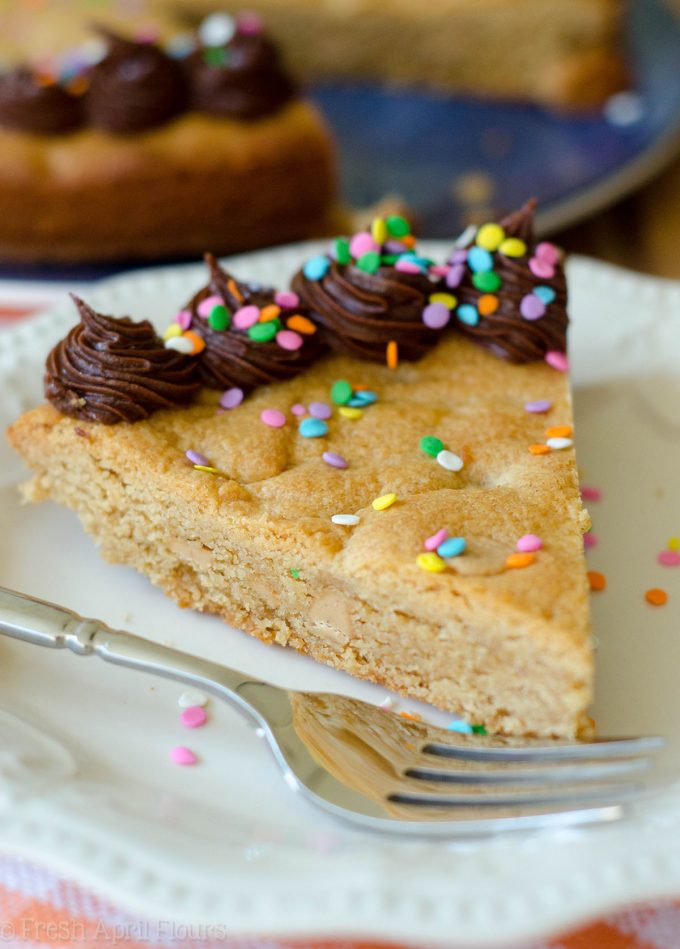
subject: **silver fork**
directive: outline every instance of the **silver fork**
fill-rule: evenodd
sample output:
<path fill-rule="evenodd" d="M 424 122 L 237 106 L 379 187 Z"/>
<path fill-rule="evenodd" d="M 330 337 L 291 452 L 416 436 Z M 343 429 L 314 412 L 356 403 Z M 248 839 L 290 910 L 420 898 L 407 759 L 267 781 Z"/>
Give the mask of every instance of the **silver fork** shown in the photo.
<path fill-rule="evenodd" d="M 658 752 L 666 742 L 658 736 L 606 739 L 587 742 L 540 741 L 460 735 L 422 722 L 412 721 L 358 700 L 329 694 L 292 692 L 252 679 L 236 671 L 82 617 L 58 606 L 0 587 L 0 633 L 36 645 L 68 649 L 80 656 L 97 655 L 105 661 L 165 677 L 199 688 L 227 702 L 245 715 L 268 744 L 289 788 L 328 813 L 373 831 L 445 837 L 467 837 L 512 830 L 550 828 L 615 821 L 623 816 L 627 805 L 673 779 L 658 766 Z"/>

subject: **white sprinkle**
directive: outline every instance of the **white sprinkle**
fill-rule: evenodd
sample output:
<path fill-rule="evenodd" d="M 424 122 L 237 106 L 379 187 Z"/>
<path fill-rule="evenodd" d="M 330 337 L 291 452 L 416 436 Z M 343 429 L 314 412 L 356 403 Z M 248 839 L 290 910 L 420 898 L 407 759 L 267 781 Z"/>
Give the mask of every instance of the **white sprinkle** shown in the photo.
<path fill-rule="evenodd" d="M 553 438 L 549 438 L 546 442 L 547 446 L 554 450 L 566 449 L 573 446 L 573 440 L 565 437 L 555 437 Z"/>
<path fill-rule="evenodd" d="M 477 230 L 478 229 L 476 225 L 471 224 L 459 235 L 453 243 L 453 247 L 457 249 L 466 247 L 473 241 L 476 236 Z"/>
<path fill-rule="evenodd" d="M 613 126 L 624 127 L 638 123 L 645 115 L 645 102 L 639 94 L 629 91 L 624 91 L 610 97 L 604 105 L 603 114 L 606 120 Z"/>
<path fill-rule="evenodd" d="M 103 60 L 107 53 L 107 44 L 103 39 L 93 38 L 84 42 L 80 48 L 80 54 L 88 65 L 93 66 L 97 64 Z"/>
<path fill-rule="evenodd" d="M 441 466 L 447 470 L 456 472 L 461 470 L 464 466 L 464 461 L 457 455 L 449 450 L 443 449 L 437 454 L 436 459 Z"/>
<path fill-rule="evenodd" d="M 187 355 L 192 353 L 194 349 L 193 344 L 191 340 L 181 336 L 175 336 L 166 340 L 164 344 L 165 347 Z"/>
<path fill-rule="evenodd" d="M 187 690 L 180 695 L 178 703 L 181 708 L 197 707 L 195 706 L 205 707 L 209 701 L 209 697 L 204 693 L 197 690 Z"/>
<path fill-rule="evenodd" d="M 207 17 L 201 24 L 198 32 L 202 43 L 207 47 L 219 47 L 228 43 L 233 37 L 236 31 L 236 23 L 233 17 L 225 13 L 221 13 L 217 12 Z"/>
<path fill-rule="evenodd" d="M 344 526 L 354 526 L 359 523 L 360 519 L 357 515 L 347 514 L 336 514 L 331 517 L 332 523 Z"/>
<path fill-rule="evenodd" d="M 394 701 L 392 697 L 388 695 L 380 702 L 378 707 L 385 709 L 391 709 L 394 705 Z"/>

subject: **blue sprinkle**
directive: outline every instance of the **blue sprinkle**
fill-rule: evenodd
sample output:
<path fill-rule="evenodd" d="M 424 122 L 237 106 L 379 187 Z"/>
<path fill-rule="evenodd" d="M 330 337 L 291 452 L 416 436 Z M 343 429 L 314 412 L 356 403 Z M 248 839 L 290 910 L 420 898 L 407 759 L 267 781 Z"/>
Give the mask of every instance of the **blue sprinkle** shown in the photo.
<path fill-rule="evenodd" d="M 465 734 L 472 734 L 473 730 L 471 726 L 466 722 L 462 720 L 454 720 L 447 726 L 447 730 L 458 733 Z"/>
<path fill-rule="evenodd" d="M 311 438 L 324 437 L 328 432 L 328 427 L 325 421 L 321 419 L 313 417 L 309 417 L 300 422 L 299 429 L 299 433 L 302 437 Z"/>
<path fill-rule="evenodd" d="M 365 405 L 369 405 L 375 403 L 378 399 L 378 394 L 371 390 L 360 390 L 354 393 L 354 398 L 359 400 Z"/>
<path fill-rule="evenodd" d="M 437 548 L 437 554 L 443 558 L 450 558 L 458 556 L 464 552 L 466 548 L 466 542 L 464 538 L 460 537 L 450 537 L 443 541 Z"/>
<path fill-rule="evenodd" d="M 304 276 L 311 280 L 320 280 L 328 272 L 330 265 L 330 260 L 325 256 L 316 256 L 307 261 L 303 269 Z"/>
<path fill-rule="evenodd" d="M 427 271 L 433 262 L 430 259 L 422 257 L 413 252 L 407 252 L 399 255 L 399 260 L 404 260 L 414 264 Z"/>
<path fill-rule="evenodd" d="M 534 295 L 538 297 L 546 305 L 551 303 L 556 299 L 556 294 L 552 287 L 541 285 L 534 288 L 533 291 Z"/>
<path fill-rule="evenodd" d="M 470 326 L 474 326 L 478 324 L 479 320 L 479 314 L 475 306 L 468 304 L 461 304 L 457 309 L 456 314 L 459 321 Z"/>
<path fill-rule="evenodd" d="M 469 251 L 467 257 L 467 262 L 470 269 L 474 272 L 483 272 L 493 270 L 493 257 L 486 249 L 474 245 Z"/>

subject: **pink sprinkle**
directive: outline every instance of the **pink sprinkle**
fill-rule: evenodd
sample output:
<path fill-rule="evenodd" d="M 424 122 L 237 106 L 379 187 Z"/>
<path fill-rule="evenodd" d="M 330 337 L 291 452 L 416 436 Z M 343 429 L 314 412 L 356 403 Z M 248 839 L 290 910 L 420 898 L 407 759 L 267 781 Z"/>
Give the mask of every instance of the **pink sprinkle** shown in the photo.
<path fill-rule="evenodd" d="M 303 345 L 304 341 L 301 335 L 295 331 L 291 330 L 280 330 L 275 337 L 277 344 L 283 349 L 289 351 L 295 351 L 300 349 Z"/>
<path fill-rule="evenodd" d="M 261 33 L 263 29 L 263 22 L 260 16 L 255 11 L 245 11 L 238 14 L 237 19 L 237 23 L 238 31 L 246 35 L 255 35 Z"/>
<path fill-rule="evenodd" d="M 436 550 L 439 545 L 449 536 L 446 529 L 442 528 L 436 532 L 436 533 L 425 540 L 423 545 L 426 551 L 431 551 Z"/>
<path fill-rule="evenodd" d="M 188 766 L 196 764 L 198 760 L 196 755 L 188 748 L 184 746 L 176 746 L 170 750 L 170 758 L 173 763 L 182 766 Z"/>
<path fill-rule="evenodd" d="M 192 315 L 190 311 L 186 310 L 182 310 L 176 315 L 175 320 L 184 331 L 188 330 L 192 323 Z"/>
<path fill-rule="evenodd" d="M 658 554 L 657 559 L 658 563 L 664 566 L 680 566 L 680 551 L 668 550 L 663 550 Z"/>
<path fill-rule="evenodd" d="M 283 427 L 286 423 L 286 417 L 282 412 L 276 409 L 270 408 L 262 411 L 260 417 L 262 422 L 271 427 L 278 428 Z"/>
<path fill-rule="evenodd" d="M 582 486 L 580 490 L 582 500 L 584 500 L 596 502 L 601 500 L 602 496 L 602 493 L 600 489 L 595 487 Z"/>
<path fill-rule="evenodd" d="M 434 265 L 429 268 L 429 274 L 440 277 L 445 277 L 448 275 L 450 268 L 446 265 Z"/>
<path fill-rule="evenodd" d="M 538 257 L 532 257 L 529 261 L 529 267 L 532 273 L 536 276 L 543 279 L 552 279 L 555 275 L 555 267 L 550 263 Z"/>
<path fill-rule="evenodd" d="M 194 464 L 205 466 L 210 466 L 211 463 L 207 457 L 200 453 L 192 449 L 189 449 L 184 453 L 188 460 Z"/>
<path fill-rule="evenodd" d="M 244 391 L 236 386 L 225 391 L 220 398 L 220 405 L 225 409 L 233 409 L 242 403 L 244 396 Z"/>
<path fill-rule="evenodd" d="M 207 719 L 207 715 L 204 708 L 200 706 L 191 706 L 182 710 L 180 714 L 180 719 L 183 725 L 188 728 L 193 728 L 200 727 L 206 723 Z"/>
<path fill-rule="evenodd" d="M 345 469 L 348 467 L 348 463 L 344 457 L 334 452 L 328 451 L 325 451 L 322 456 L 323 460 L 328 464 L 333 467 L 341 469 Z"/>
<path fill-rule="evenodd" d="M 414 274 L 421 274 L 421 268 L 415 263 L 413 261 L 400 259 L 395 264 L 395 270 L 402 272 Z"/>
<path fill-rule="evenodd" d="M 366 232 L 361 232 L 354 235 L 350 241 L 349 250 L 353 258 L 357 259 L 367 253 L 380 251 L 380 245 L 374 239 L 370 233 Z"/>
<path fill-rule="evenodd" d="M 552 265 L 557 265 L 560 258 L 560 254 L 558 248 L 553 244 L 549 242 L 541 242 L 536 246 L 534 253 L 535 257 Z"/>
<path fill-rule="evenodd" d="M 332 409 L 327 403 L 321 402 L 312 402 L 309 406 L 309 414 L 314 417 L 320 419 L 325 420 L 330 418 L 332 414 Z"/>
<path fill-rule="evenodd" d="M 285 309 L 297 308 L 299 306 L 300 302 L 299 296 L 295 293 L 291 291 L 277 291 L 274 296 L 274 303 Z"/>
<path fill-rule="evenodd" d="M 599 539 L 598 535 L 588 532 L 583 536 L 584 545 L 585 549 L 590 549 L 595 547 L 599 544 Z"/>
<path fill-rule="evenodd" d="M 543 414 L 549 411 L 552 407 L 552 402 L 548 400 L 534 400 L 526 403 L 524 407 L 527 412 L 537 414 Z"/>
<path fill-rule="evenodd" d="M 225 304 L 223 298 L 217 295 L 211 295 L 200 301 L 197 307 L 197 314 L 203 318 L 208 318 L 213 308 L 218 305 L 224 306 Z"/>
<path fill-rule="evenodd" d="M 302 416 L 308 413 L 305 406 L 299 403 L 297 403 L 292 406 L 291 411 L 293 415 L 298 416 Z"/>
<path fill-rule="evenodd" d="M 569 363 L 566 354 L 563 352 L 553 350 L 546 352 L 545 357 L 544 357 L 547 364 L 558 371 L 563 372 L 569 372 Z"/>
<path fill-rule="evenodd" d="M 237 329 L 246 330 L 258 322 L 260 313 L 259 308 L 253 305 L 248 305 L 236 311 L 233 318 L 233 324 Z"/>
<path fill-rule="evenodd" d="M 543 546 L 541 538 L 534 534 L 528 534 L 522 536 L 517 542 L 516 549 L 521 552 L 534 552 L 540 550 Z"/>

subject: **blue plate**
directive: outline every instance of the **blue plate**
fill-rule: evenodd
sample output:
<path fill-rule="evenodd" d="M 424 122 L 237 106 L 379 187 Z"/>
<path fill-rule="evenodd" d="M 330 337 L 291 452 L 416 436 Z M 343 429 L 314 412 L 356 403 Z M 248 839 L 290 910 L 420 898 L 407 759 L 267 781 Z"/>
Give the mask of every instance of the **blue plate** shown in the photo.
<path fill-rule="evenodd" d="M 680 25 L 661 0 L 632 0 L 626 31 L 635 91 L 613 97 L 602 112 L 587 117 L 552 113 L 533 106 L 435 96 L 430 93 L 333 84 L 314 89 L 314 98 L 326 114 L 340 142 L 343 195 L 353 206 L 368 206 L 390 192 L 399 195 L 418 215 L 419 232 L 424 237 L 450 237 L 460 231 L 477 207 L 512 210 L 532 194 L 539 198 L 538 226 L 543 232 L 570 224 L 639 186 L 676 153 L 680 146 Z"/>
<path fill-rule="evenodd" d="M 634 91 L 615 96 L 601 112 L 588 116 L 557 114 L 532 106 L 442 96 L 423 91 L 386 89 L 368 85 L 334 83 L 315 87 L 311 93 L 328 118 L 340 145 L 342 188 L 344 200 L 355 207 L 369 206 L 389 193 L 401 196 L 417 217 L 418 231 L 423 237 L 454 237 L 480 209 L 512 210 L 533 194 L 539 199 L 538 228 L 543 234 L 572 223 L 606 205 L 649 179 L 680 150 L 680 25 L 661 0 L 631 0 L 627 26 L 629 57 L 632 67 Z M 0 266 L 0 276 L 77 280 L 101 277 L 150 262 L 120 261 L 105 266 Z"/>

